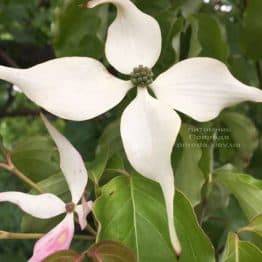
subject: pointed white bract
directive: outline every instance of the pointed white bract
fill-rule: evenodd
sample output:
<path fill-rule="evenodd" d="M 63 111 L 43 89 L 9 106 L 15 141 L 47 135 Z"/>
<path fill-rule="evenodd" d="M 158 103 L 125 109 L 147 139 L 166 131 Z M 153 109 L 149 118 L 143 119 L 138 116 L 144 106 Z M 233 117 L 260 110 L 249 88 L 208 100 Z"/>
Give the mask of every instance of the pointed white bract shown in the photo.
<path fill-rule="evenodd" d="M 178 255 L 181 251 L 180 245 L 176 235 L 174 224 L 173 208 L 174 190 L 174 182 L 173 173 L 171 165 L 171 156 L 172 150 L 181 126 L 181 121 L 177 113 L 167 106 L 150 96 L 147 90 L 138 88 L 138 94 L 134 101 L 127 107 L 122 116 L 121 123 L 121 134 L 125 150 L 128 158 L 133 167 L 140 173 L 148 178 L 160 183 L 163 191 L 168 212 L 168 218 L 171 240 Z"/>
<path fill-rule="evenodd" d="M 142 65 L 151 68 L 156 64 L 161 52 L 161 31 L 158 22 L 152 17 L 142 12 L 129 0 L 92 0 L 87 3 L 90 8 L 105 3 L 111 3 L 115 5 L 117 9 L 117 15 L 115 19 L 108 29 L 106 44 L 105 48 L 106 56 L 111 65 L 120 72 L 124 74 L 131 74 L 135 66 Z"/>
<path fill-rule="evenodd" d="M 51 113 L 63 118 L 79 121 L 93 118 L 104 113 L 114 107 L 123 99 L 127 92 L 131 87 L 130 82 L 118 79 L 109 73 L 101 63 L 92 58 L 74 57 L 68 57 L 51 60 L 28 69 L 14 69 L 6 67 L 0 67 L 0 79 L 8 81 L 12 83 L 22 90 L 27 97 Z"/>
<path fill-rule="evenodd" d="M 151 97 L 145 88 L 138 87 L 138 94 L 134 101 L 124 111 L 121 121 L 121 134 L 125 150 L 129 161 L 138 172 L 147 177 L 160 183 L 166 201 L 170 237 L 175 250 L 179 254 L 181 250 L 174 227 L 173 211 L 174 181 L 170 158 L 171 152 L 180 128 L 181 122 L 179 117 L 173 109 L 180 111 L 199 121 L 208 121 L 215 118 L 225 108 L 244 101 L 262 102 L 262 91 L 253 87 L 246 86 L 234 78 L 224 64 L 215 59 L 207 58 L 191 58 L 178 63 L 162 74 L 152 83 L 152 89 L 159 100 Z M 90 58 L 72 57 L 52 60 L 24 70 L 0 66 L 0 79 L 11 82 L 23 91 L 27 97 L 48 111 L 62 118 L 79 121 L 93 118 L 111 109 L 121 101 L 132 86 L 130 81 L 123 81 L 108 73 L 102 63 Z M 155 19 L 142 12 L 129 0 L 88 0 L 87 7 L 92 8 L 100 4 L 111 3 L 116 6 L 117 14 L 108 31 L 106 43 L 106 56 L 111 65 L 120 72 L 126 74 L 131 74 L 136 67 L 140 65 L 152 68 L 158 60 L 161 50 L 161 34 L 159 25 Z M 82 194 L 87 181 L 87 176 L 81 157 L 67 140 L 60 134 L 44 119 L 45 124 L 58 147 L 61 160 L 61 167 L 71 190 L 74 203 L 78 202 Z M 85 204 L 83 209 L 77 206 L 76 210 L 78 214 L 81 227 L 85 225 L 85 218 L 90 209 Z"/>
<path fill-rule="evenodd" d="M 58 251 L 68 249 L 73 238 L 74 232 L 74 216 L 73 212 L 77 212 L 79 219 L 79 224 L 83 230 L 86 225 L 86 218 L 92 207 L 92 201 L 86 202 L 83 197 L 82 205 L 77 205 L 84 192 L 88 178 L 84 163 L 80 155 L 68 140 L 54 128 L 48 120 L 42 115 L 42 118 L 50 134 L 56 143 L 60 156 L 61 168 L 64 174 L 70 190 L 72 198 L 72 203 L 66 204 L 59 198 L 53 194 L 32 195 L 18 192 L 4 192 L 0 193 L 0 202 L 9 202 L 18 205 L 22 210 L 31 215 L 38 218 L 45 219 L 52 218 L 64 213 L 67 213 L 63 221 L 52 230 L 35 243 L 33 257 L 28 261 L 35 262 L 40 262 L 48 256 Z M 70 206 L 70 210 L 68 210 L 68 206 Z"/>
<path fill-rule="evenodd" d="M 210 58 L 191 58 L 178 63 L 162 74 L 156 79 L 152 86 L 157 97 L 162 101 L 170 105 L 175 109 L 184 113 L 198 121 L 208 121 L 216 118 L 223 109 L 241 102 L 246 101 L 262 102 L 262 91 L 256 88 L 245 85 L 233 77 L 225 65 L 220 61 Z"/>
<path fill-rule="evenodd" d="M 88 177 L 84 162 L 80 154 L 65 137 L 54 128 L 45 117 L 43 114 L 42 118 L 45 125 L 56 144 L 57 145 L 60 157 L 60 166 L 66 179 L 69 186 L 72 197 L 72 201 L 76 204 L 78 203 L 82 195 L 87 184 Z"/>
<path fill-rule="evenodd" d="M 14 204 L 18 206 L 25 212 L 33 216 L 38 218 L 45 219 L 51 218 L 59 215 L 65 213 L 65 205 L 63 201 L 59 198 L 52 194 L 32 195 L 27 194 L 19 192 L 2 192 L 4 193 L 0 193 L 0 202 L 9 202 Z"/>

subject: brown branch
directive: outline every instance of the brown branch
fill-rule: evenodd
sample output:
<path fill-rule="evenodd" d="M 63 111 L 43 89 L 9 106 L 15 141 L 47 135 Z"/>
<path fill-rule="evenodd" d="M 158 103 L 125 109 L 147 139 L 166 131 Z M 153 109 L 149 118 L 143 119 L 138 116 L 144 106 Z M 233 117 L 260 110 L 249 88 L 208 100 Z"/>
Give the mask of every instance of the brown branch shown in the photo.
<path fill-rule="evenodd" d="M 20 110 L 19 110 L 11 112 L 0 112 L 0 118 L 11 117 L 18 117 L 33 116 L 37 116 L 39 115 L 41 111 L 40 109 L 38 110 L 22 109 Z"/>

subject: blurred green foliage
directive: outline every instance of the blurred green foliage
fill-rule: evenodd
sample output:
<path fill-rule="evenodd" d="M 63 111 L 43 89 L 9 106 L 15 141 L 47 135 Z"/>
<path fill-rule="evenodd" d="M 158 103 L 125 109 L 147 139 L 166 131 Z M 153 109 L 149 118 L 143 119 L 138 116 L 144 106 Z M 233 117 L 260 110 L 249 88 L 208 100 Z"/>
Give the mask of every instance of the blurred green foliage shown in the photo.
<path fill-rule="evenodd" d="M 183 115 L 184 124 L 172 157 L 174 167 L 177 171 L 177 185 L 194 207 L 200 223 L 214 245 L 217 257 L 221 256 L 223 249 L 226 245 L 225 261 L 232 251 L 234 235 L 228 234 L 248 225 L 248 219 L 261 213 L 261 198 L 256 197 L 262 192 L 260 179 L 262 178 L 262 110 L 261 105 L 246 103 L 228 109 L 212 122 L 200 124 Z M 163 39 L 163 48 L 159 63 L 155 66 L 154 71 L 158 75 L 173 64 L 185 58 L 197 56 L 207 56 L 216 58 L 227 64 L 233 74 L 244 83 L 262 88 L 262 0 L 212 0 L 208 1 L 194 0 L 134 0 L 138 7 L 155 17 L 160 23 Z M 22 67 L 28 67 L 55 57 L 79 55 L 92 57 L 102 60 L 111 71 L 104 54 L 104 45 L 107 28 L 115 14 L 115 9 L 108 5 L 92 10 L 81 9 L 82 0 L 0 0 L 0 64 Z M 6 83 L 0 81 L 0 130 L 1 144 L 11 152 L 11 157 L 16 166 L 35 182 L 39 182 L 50 190 L 66 196 L 67 191 L 58 173 L 58 158 L 54 146 L 50 141 L 38 116 L 39 108 Z M 105 184 L 112 178 L 118 176 L 114 170 L 130 169 L 124 155 L 119 133 L 119 116 L 134 94 L 131 92 L 125 100 L 113 110 L 90 121 L 78 123 L 53 118 L 56 125 L 69 139 L 83 155 L 91 172 L 91 177 L 96 186 Z M 19 232 L 22 220 L 22 230 L 46 230 L 45 226 L 27 216 L 9 204 L 0 205 L 0 230 Z M 31 255 L 32 241 L 0 241 L 0 261 L 24 261 Z M 99 219 L 108 220 L 101 207 L 111 201 L 105 196 L 112 188 L 124 185 L 121 189 L 126 194 L 129 186 L 123 177 L 112 181 L 103 188 L 105 194 L 96 207 L 96 212 Z M 15 190 L 29 191 L 15 177 L 0 170 L 0 191 Z M 245 254 L 246 249 L 258 257 L 257 251 L 253 244 L 262 247 L 261 239 L 245 232 L 240 236 L 254 244 L 239 243 L 240 254 Z M 187 142 L 206 143 L 208 148 L 187 149 L 179 148 L 179 143 Z M 202 139 L 191 139 L 189 128 L 199 128 L 198 134 Z M 217 168 L 229 163 L 234 165 L 218 171 L 213 175 L 213 167 Z M 91 187 L 89 195 L 94 196 L 97 189 Z M 110 232 L 105 232 L 100 238 L 107 239 Z M 188 201 L 180 194 L 178 202 Z M 185 210 L 192 220 L 192 210 Z M 104 150 L 104 144 L 109 145 L 109 150 Z M 134 244 L 130 241 L 126 241 L 129 246 Z M 107 172 L 107 176 L 102 176 L 107 168 Z M 131 207 L 125 212 L 133 212 Z M 53 225 L 47 221 L 47 227 Z M 186 215 L 181 211 L 181 218 Z M 213 141 L 214 134 L 218 138 Z M 203 135 L 208 137 L 203 141 Z M 230 146 L 236 144 L 240 147 Z"/>

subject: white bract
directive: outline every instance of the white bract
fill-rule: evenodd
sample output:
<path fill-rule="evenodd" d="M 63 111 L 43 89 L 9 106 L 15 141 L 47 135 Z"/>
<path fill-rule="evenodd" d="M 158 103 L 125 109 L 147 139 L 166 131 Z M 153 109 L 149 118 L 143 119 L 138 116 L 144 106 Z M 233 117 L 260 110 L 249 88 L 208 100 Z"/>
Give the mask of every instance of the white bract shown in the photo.
<path fill-rule="evenodd" d="M 49 255 L 61 250 L 65 250 L 69 248 L 74 234 L 74 211 L 78 214 L 79 223 L 82 230 L 86 227 L 86 218 L 91 209 L 92 205 L 91 201 L 87 202 L 83 200 L 81 205 L 77 205 L 83 195 L 87 182 L 88 178 L 84 163 L 80 155 L 67 139 L 63 136 L 49 123 L 47 119 L 43 116 L 43 120 L 50 134 L 57 145 L 60 157 L 60 166 L 66 179 L 72 198 L 72 203 L 66 204 L 59 198 L 53 194 L 47 193 L 39 195 L 34 195 L 17 192 L 4 192 L 0 193 L 0 202 L 6 201 L 16 204 L 25 212 L 37 218 L 44 219 L 48 219 L 66 213 L 65 218 L 53 229 L 36 242 L 33 255 L 29 262 L 40 262 Z"/>
<path fill-rule="evenodd" d="M 178 63 L 162 74 L 153 82 L 150 69 L 156 64 L 161 52 L 161 32 L 157 21 L 152 17 L 142 12 L 129 0 L 91 0 L 87 3 L 87 7 L 92 8 L 103 3 L 113 3 L 117 9 L 117 16 L 108 29 L 105 52 L 108 60 L 115 69 L 124 74 L 131 75 L 132 81 L 125 81 L 117 78 L 109 73 L 101 63 L 91 58 L 71 57 L 52 60 L 24 70 L 5 67 L 0 67 L 0 78 L 15 84 L 33 101 L 50 112 L 62 118 L 79 121 L 93 118 L 109 110 L 118 104 L 132 87 L 137 87 L 137 96 L 124 112 L 121 121 L 121 134 L 125 151 L 130 162 L 137 171 L 147 177 L 160 183 L 164 194 L 167 208 L 170 237 L 175 250 L 179 254 L 181 250 L 180 245 L 175 233 L 173 211 L 174 181 L 170 158 L 173 146 L 176 140 L 181 124 L 180 118 L 173 108 L 199 121 L 208 121 L 214 119 L 226 107 L 248 100 L 262 103 L 262 92 L 258 89 L 243 84 L 234 78 L 224 64 L 214 59 L 208 58 L 191 58 Z M 146 88 L 150 86 L 158 100 L 151 96 Z"/>

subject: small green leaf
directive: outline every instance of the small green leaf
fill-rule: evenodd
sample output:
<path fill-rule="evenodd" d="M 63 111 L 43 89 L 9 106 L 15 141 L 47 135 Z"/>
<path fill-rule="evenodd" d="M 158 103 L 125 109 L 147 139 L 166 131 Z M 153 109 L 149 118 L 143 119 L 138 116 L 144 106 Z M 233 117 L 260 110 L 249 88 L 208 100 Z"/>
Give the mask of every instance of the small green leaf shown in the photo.
<path fill-rule="evenodd" d="M 216 176 L 215 177 L 216 181 L 226 187 L 237 199 L 242 209 L 248 218 L 250 220 L 256 216 L 262 213 L 262 182 L 254 178 L 249 175 L 236 173 L 221 169 L 216 171 L 215 172 Z"/>
<path fill-rule="evenodd" d="M 183 125 L 180 131 L 180 135 L 182 142 L 176 145 L 177 147 L 181 145 L 182 152 L 181 152 L 179 160 L 176 160 L 174 164 L 176 184 L 178 189 L 182 191 L 189 199 L 194 207 L 201 199 L 201 190 L 203 185 L 205 181 L 205 178 L 203 173 L 199 167 L 199 163 L 202 155 L 202 151 L 197 145 L 198 141 L 194 138 L 195 134 L 191 133 L 190 130 L 192 127 L 188 125 Z M 175 148 L 175 154 L 177 153 Z"/>
<path fill-rule="evenodd" d="M 233 233 L 229 233 L 225 250 L 222 258 L 222 262 L 261 262 L 262 260 L 262 254 L 260 250 L 254 245 L 248 242 L 244 241 L 240 241 L 237 235 Z"/>
<path fill-rule="evenodd" d="M 46 258 L 45 258 L 43 262 L 72 262 L 77 261 L 77 259 L 81 256 L 78 253 L 72 250 L 68 250 L 66 251 L 62 251 L 56 252 L 56 253 L 51 255 Z"/>
<path fill-rule="evenodd" d="M 262 9 L 262 1 L 260 0 L 253 0 L 247 2 L 247 7 L 244 14 L 243 27 L 241 39 L 241 43 L 244 51 L 249 57 L 253 59 L 258 60 L 262 58 L 262 45 L 260 44 L 262 41 L 262 21 L 261 17 Z"/>
<path fill-rule="evenodd" d="M 96 200 L 93 211 L 100 225 L 98 240 L 112 240 L 119 241 L 133 250 L 136 254 L 138 261 L 143 262 L 162 262 L 177 261 L 176 256 L 170 242 L 167 223 L 166 211 L 163 196 L 160 186 L 156 183 L 137 175 L 129 176 L 119 176 L 115 178 L 102 188 L 102 196 Z M 177 192 L 175 199 L 175 221 L 177 230 L 182 246 L 183 251 L 179 261 L 185 262 L 192 261 L 214 261 L 214 251 L 208 239 L 200 228 L 198 224 L 191 205 L 181 192 Z"/>
<path fill-rule="evenodd" d="M 249 225 L 245 227 L 240 229 L 239 232 L 247 231 L 254 232 L 260 236 L 262 237 L 262 216 L 261 214 L 257 216 L 252 219 Z"/>
<path fill-rule="evenodd" d="M 135 256 L 133 252 L 128 248 L 121 244 L 121 243 L 113 241 L 103 241 L 101 242 L 96 244 L 90 247 L 86 253 L 89 258 L 94 262 L 135 262 L 137 261 Z"/>
<path fill-rule="evenodd" d="M 56 149 L 50 139 L 46 137 L 42 136 L 35 136 L 37 137 L 26 138 L 19 141 L 11 152 L 11 157 L 12 161 L 17 168 L 27 176 L 31 178 L 32 180 L 37 182 L 44 179 L 53 174 L 59 171 L 59 167 L 57 161 L 58 157 Z"/>
<path fill-rule="evenodd" d="M 59 197 L 66 202 L 69 202 L 71 197 L 69 191 L 68 187 L 63 175 L 62 174 L 60 175 L 54 175 L 38 183 L 38 186 L 45 192 L 54 194 Z M 61 216 L 51 219 L 38 219 L 31 216 L 27 214 L 25 214 L 22 219 L 21 224 L 21 231 L 24 232 L 38 232 L 40 233 L 49 231 L 52 228 L 61 221 Z M 30 193 L 35 194 L 36 192 L 32 190 Z"/>

